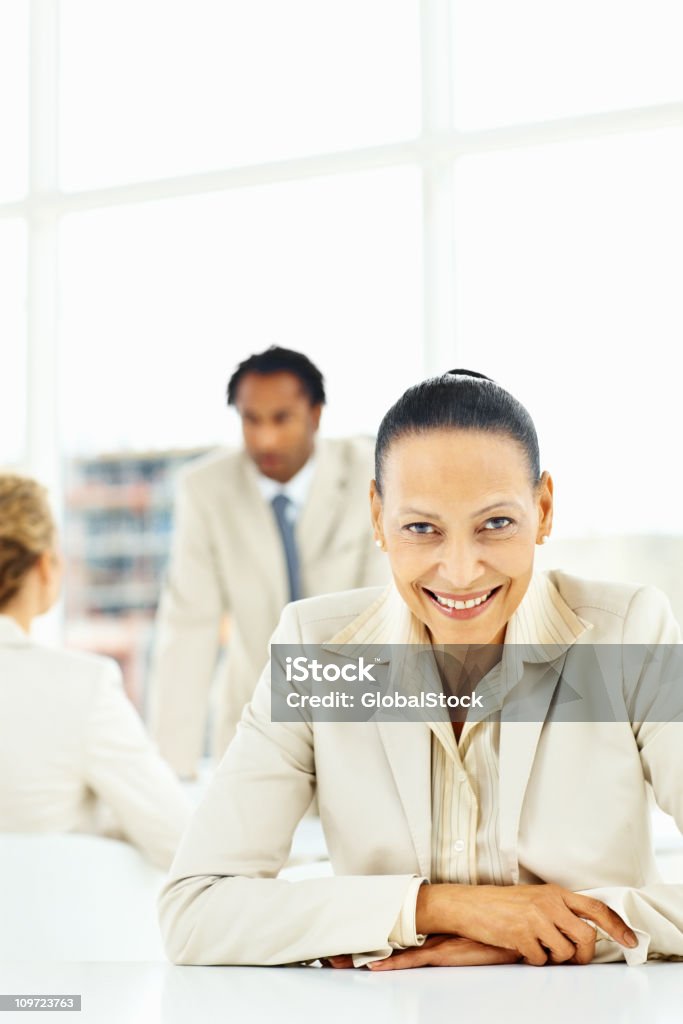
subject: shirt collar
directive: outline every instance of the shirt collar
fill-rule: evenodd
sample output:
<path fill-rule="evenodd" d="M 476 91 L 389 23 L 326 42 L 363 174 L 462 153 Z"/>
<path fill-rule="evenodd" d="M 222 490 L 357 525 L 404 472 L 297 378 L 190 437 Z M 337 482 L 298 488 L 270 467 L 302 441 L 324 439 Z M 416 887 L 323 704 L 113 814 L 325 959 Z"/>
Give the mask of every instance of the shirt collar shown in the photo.
<path fill-rule="evenodd" d="M 556 659 L 584 634 L 593 627 L 591 623 L 583 620 L 571 609 L 547 574 L 539 573 L 533 577 L 529 587 L 516 611 L 509 621 L 505 638 L 505 645 L 512 645 L 519 651 L 524 661 L 537 663 L 548 662 Z"/>
<path fill-rule="evenodd" d="M 255 470 L 256 483 L 260 493 L 265 502 L 270 504 L 278 494 L 284 494 L 293 504 L 297 513 L 301 512 L 307 500 L 315 468 L 316 460 L 314 453 L 300 470 L 286 483 L 281 483 L 266 476 Z"/>

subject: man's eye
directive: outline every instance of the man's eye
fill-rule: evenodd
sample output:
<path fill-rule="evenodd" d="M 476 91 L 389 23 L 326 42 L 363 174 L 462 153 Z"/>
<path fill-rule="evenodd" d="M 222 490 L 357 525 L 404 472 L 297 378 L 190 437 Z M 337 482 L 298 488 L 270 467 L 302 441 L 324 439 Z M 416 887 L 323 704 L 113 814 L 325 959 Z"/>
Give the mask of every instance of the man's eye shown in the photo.
<path fill-rule="evenodd" d="M 419 523 L 411 523 L 404 528 L 415 534 L 422 535 L 430 534 L 434 532 L 434 527 L 428 523 L 421 522 Z"/>
<path fill-rule="evenodd" d="M 494 517 L 487 521 L 484 527 L 485 530 L 495 531 L 500 530 L 512 524 L 513 522 L 509 517 Z"/>

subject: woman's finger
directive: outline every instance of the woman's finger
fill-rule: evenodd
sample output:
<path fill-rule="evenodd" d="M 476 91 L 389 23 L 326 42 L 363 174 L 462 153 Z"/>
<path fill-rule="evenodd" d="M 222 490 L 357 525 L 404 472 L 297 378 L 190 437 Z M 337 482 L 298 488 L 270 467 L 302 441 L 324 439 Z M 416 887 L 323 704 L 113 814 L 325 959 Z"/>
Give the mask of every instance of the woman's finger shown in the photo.
<path fill-rule="evenodd" d="M 630 948 L 634 948 L 638 942 L 636 935 L 618 914 L 600 900 L 577 893 L 567 893 L 564 897 L 565 904 L 576 914 L 593 922 L 617 942 Z"/>
<path fill-rule="evenodd" d="M 558 929 L 563 932 L 574 945 L 575 953 L 569 962 L 584 965 L 592 962 L 595 952 L 597 933 L 594 925 L 577 917 L 568 909 L 566 913 L 558 916 L 556 922 Z"/>
<path fill-rule="evenodd" d="M 516 951 L 504 949 L 461 938 L 448 938 L 429 945 L 395 953 L 390 958 L 367 965 L 374 971 L 409 969 L 422 966 L 478 966 L 514 963 L 518 961 L 519 955 Z"/>
<path fill-rule="evenodd" d="M 368 968 L 374 972 L 380 972 L 390 970 L 405 969 L 424 965 L 421 960 L 417 955 L 423 952 L 420 948 L 416 948 L 395 953 L 386 959 L 369 963 Z"/>
<path fill-rule="evenodd" d="M 564 963 L 571 959 L 576 953 L 576 945 L 553 924 L 550 921 L 539 930 L 538 936 L 542 944 L 548 951 L 550 955 L 550 961 L 553 963 Z"/>
<path fill-rule="evenodd" d="M 325 958 L 325 962 L 331 967 L 339 969 L 352 968 L 353 966 L 353 960 L 351 955 L 346 954 L 344 955 L 336 955 L 331 957 Z"/>
<path fill-rule="evenodd" d="M 460 949 L 458 966 L 481 966 L 499 964 L 509 964 L 518 962 L 520 958 L 517 951 L 470 941 L 468 949 Z"/>

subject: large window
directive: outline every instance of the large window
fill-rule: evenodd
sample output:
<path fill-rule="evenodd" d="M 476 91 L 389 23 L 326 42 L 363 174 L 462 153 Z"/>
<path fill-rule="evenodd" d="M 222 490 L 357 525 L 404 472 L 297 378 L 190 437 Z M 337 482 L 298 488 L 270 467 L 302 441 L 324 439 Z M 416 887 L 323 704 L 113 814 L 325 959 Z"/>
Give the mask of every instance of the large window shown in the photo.
<path fill-rule="evenodd" d="M 678 0 L 575 0 L 564 4 L 538 0 L 452 0 L 453 98 L 456 125 L 463 129 L 475 129 L 676 102 L 683 98 L 683 70 L 679 54 L 683 29 L 683 8 Z"/>
<path fill-rule="evenodd" d="M 225 380 L 239 359 L 274 342 L 304 349 L 321 365 L 330 385 L 325 433 L 373 432 L 384 409 L 410 381 L 463 364 L 487 373 L 521 396 L 538 422 L 545 464 L 556 473 L 559 533 L 681 532 L 677 462 L 679 357 L 683 334 L 683 61 L 683 8 L 677 0 L 581 0 L 562 6 L 539 0 L 291 0 L 120 0 L 3 0 L 0 10 L 0 326 L 4 367 L 0 425 L 0 462 L 21 465 L 65 491 L 64 460 L 189 451 L 238 441 L 237 422 L 224 403 Z"/>
<path fill-rule="evenodd" d="M 6 215 L 0 219 L 0 349 L 2 355 L 3 371 L 2 399 L 0 403 L 0 463 L 18 463 L 23 458 L 26 444 L 26 322 L 25 318 L 27 270 L 26 249 L 26 221 L 12 209 L 14 203 L 26 194 L 28 186 L 28 4 L 11 2 L 0 5 L 0 134 L 2 154 L 0 161 L 0 208 Z"/>
<path fill-rule="evenodd" d="M 29 4 L 18 0 L 4 0 L 0 7 L 0 135 L 2 139 L 2 158 L 0 162 L 0 204 L 20 198 L 26 193 L 28 185 L 28 140 L 29 126 L 28 107 L 29 85 L 28 67 L 29 53 L 28 38 L 29 18 Z"/>
<path fill-rule="evenodd" d="M 3 373 L 2 399 L 0 403 L 0 463 L 19 463 L 25 451 L 26 415 L 26 333 L 25 316 L 26 294 L 26 225 L 19 219 L 0 220 L 0 279 L 3 283 L 0 289 L 0 349 L 2 353 Z"/>
<path fill-rule="evenodd" d="M 379 417 L 397 392 L 422 373 L 420 294 L 421 207 L 419 178 L 414 168 L 404 167 L 217 192 L 207 195 L 75 213 L 64 218 L 61 245 L 64 426 L 64 443 L 70 453 L 175 447 L 236 438 L 236 414 L 225 410 L 225 385 L 232 368 L 245 355 L 274 343 L 304 350 L 321 366 L 329 382 L 329 400 L 323 423 L 326 433 L 375 432 Z"/>
<path fill-rule="evenodd" d="M 683 483 L 674 468 L 679 430 L 681 344 L 683 340 L 683 206 L 680 183 L 683 179 L 683 127 L 470 156 L 457 163 L 455 173 L 455 216 L 458 241 L 457 334 L 463 365 L 490 368 L 532 411 L 540 434 L 543 464 L 554 473 L 557 485 L 556 529 L 563 533 L 681 532 Z"/>
<path fill-rule="evenodd" d="M 60 0 L 60 167 L 63 186 L 70 190 L 218 169 L 390 142 L 415 136 L 419 129 L 419 22 L 417 0 L 251 0 L 116 0 Z"/>

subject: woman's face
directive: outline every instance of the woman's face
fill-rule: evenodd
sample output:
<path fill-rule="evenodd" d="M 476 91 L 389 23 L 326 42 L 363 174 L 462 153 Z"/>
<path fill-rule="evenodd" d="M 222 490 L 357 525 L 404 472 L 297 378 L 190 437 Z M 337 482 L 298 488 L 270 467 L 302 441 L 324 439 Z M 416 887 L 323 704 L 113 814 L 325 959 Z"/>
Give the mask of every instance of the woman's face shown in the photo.
<path fill-rule="evenodd" d="M 376 535 L 384 542 L 397 588 L 413 613 L 428 629 L 434 642 L 442 644 L 486 644 L 503 642 L 506 625 L 525 594 L 532 576 L 535 545 L 550 532 L 552 520 L 552 481 L 545 472 L 537 488 L 532 487 L 527 456 L 520 444 L 504 435 L 475 431 L 435 430 L 420 435 L 403 437 L 393 442 L 385 456 L 382 499 L 371 484 L 372 515 Z"/>

